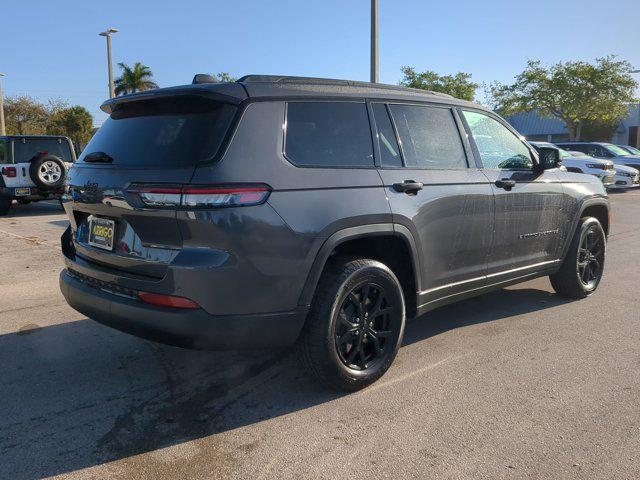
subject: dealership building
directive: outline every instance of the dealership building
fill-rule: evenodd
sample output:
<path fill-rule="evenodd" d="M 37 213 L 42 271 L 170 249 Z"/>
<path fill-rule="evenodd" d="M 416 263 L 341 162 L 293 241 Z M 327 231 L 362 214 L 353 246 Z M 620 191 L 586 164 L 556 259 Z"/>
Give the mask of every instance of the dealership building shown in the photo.
<path fill-rule="evenodd" d="M 506 118 L 511 125 L 529 140 L 538 141 L 560 142 L 569 140 L 568 134 L 565 123 L 555 118 L 545 117 L 540 116 L 537 112 L 532 111 L 507 117 Z M 620 124 L 616 129 L 612 137 L 609 141 L 615 144 L 620 144 L 636 146 L 636 141 L 638 133 L 638 126 L 640 123 L 638 105 L 632 105 L 629 109 L 629 114 Z"/>

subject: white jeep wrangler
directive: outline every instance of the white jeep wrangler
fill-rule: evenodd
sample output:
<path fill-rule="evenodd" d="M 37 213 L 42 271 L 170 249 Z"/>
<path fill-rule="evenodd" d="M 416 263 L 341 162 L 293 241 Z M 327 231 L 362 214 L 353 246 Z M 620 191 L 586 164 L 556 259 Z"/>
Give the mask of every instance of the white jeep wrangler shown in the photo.
<path fill-rule="evenodd" d="M 50 199 L 59 199 L 63 191 L 63 186 L 67 171 L 76 159 L 73 145 L 69 138 L 61 136 L 0 136 L 0 215 L 6 215 L 10 209 L 14 199 L 21 204 Z"/>

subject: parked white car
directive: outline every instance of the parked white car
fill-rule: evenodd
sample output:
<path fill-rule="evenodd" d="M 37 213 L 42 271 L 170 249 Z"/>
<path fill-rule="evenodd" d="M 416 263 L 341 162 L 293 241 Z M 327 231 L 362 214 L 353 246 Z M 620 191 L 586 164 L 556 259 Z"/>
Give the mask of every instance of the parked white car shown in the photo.
<path fill-rule="evenodd" d="M 596 159 L 592 157 L 588 156 L 581 152 L 569 152 L 562 149 L 559 149 L 560 158 L 563 166 L 568 171 L 578 173 L 590 174 L 600 179 L 606 188 L 611 188 L 615 182 L 615 174 L 614 165 L 612 161 Z M 543 147 L 558 148 L 557 146 L 547 142 L 528 142 L 537 147 Z"/>
<path fill-rule="evenodd" d="M 636 169 L 631 167 L 615 164 L 615 170 L 616 172 L 614 185 L 609 188 L 622 189 L 626 189 L 640 186 L 640 172 Z"/>
<path fill-rule="evenodd" d="M 14 200 L 22 204 L 49 199 L 59 199 L 62 193 L 66 173 L 75 160 L 75 153 L 72 143 L 69 138 L 60 136 L 0 136 L 0 216 L 8 213 Z"/>

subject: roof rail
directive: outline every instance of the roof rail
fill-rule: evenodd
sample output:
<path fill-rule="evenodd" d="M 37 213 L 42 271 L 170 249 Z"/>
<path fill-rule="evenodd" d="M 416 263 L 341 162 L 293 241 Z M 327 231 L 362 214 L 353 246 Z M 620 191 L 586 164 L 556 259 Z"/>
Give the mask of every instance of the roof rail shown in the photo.
<path fill-rule="evenodd" d="M 313 77 L 290 76 L 270 75 L 245 75 L 237 80 L 238 83 L 248 83 L 261 82 L 265 83 L 298 84 L 333 85 L 338 85 L 364 87 L 374 88 L 387 90 L 406 91 L 410 91 L 452 98 L 452 96 L 447 94 L 427 90 L 412 88 L 396 85 L 383 84 L 341 79 L 336 79 Z"/>

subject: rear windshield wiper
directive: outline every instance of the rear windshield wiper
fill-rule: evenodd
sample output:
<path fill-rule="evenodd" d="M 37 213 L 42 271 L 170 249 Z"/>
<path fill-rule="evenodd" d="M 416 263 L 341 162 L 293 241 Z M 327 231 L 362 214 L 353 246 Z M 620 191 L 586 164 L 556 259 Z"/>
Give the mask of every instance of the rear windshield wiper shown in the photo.
<path fill-rule="evenodd" d="M 84 162 L 94 162 L 111 163 L 115 160 L 111 156 L 101 151 L 93 152 L 89 154 L 84 157 Z"/>

